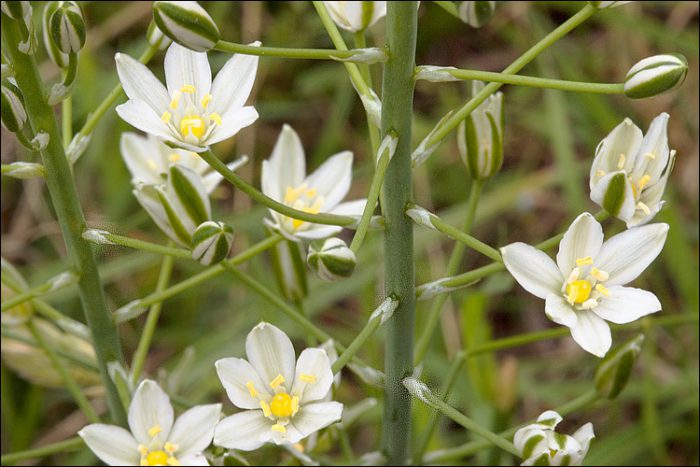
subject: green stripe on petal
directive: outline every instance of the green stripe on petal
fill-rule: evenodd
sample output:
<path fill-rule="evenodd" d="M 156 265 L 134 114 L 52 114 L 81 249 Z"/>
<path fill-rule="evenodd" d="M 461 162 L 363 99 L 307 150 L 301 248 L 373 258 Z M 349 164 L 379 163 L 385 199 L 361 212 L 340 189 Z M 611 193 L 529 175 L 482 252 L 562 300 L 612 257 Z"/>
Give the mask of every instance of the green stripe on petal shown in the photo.
<path fill-rule="evenodd" d="M 627 180 L 624 173 L 618 173 L 611 178 L 603 200 L 603 208 L 607 210 L 612 216 L 618 216 L 625 201 L 625 196 Z"/>

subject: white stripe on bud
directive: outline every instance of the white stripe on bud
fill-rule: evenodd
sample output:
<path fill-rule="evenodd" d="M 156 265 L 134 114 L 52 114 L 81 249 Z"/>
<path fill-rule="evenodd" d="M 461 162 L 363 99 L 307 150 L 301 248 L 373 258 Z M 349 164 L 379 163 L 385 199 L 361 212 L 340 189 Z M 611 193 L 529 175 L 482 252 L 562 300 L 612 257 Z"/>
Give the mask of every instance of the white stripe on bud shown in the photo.
<path fill-rule="evenodd" d="M 26 111 L 24 106 L 23 95 L 17 86 L 7 80 L 2 80 L 1 85 L 1 121 L 2 127 L 13 133 L 22 130 L 27 119 Z"/>
<path fill-rule="evenodd" d="M 50 20 L 53 14 L 59 7 L 62 2 L 60 1 L 47 2 L 42 14 L 42 31 L 44 46 L 51 61 L 61 68 L 67 68 L 69 63 L 68 56 L 60 50 L 55 42 L 52 38 L 50 23 Z"/>
<path fill-rule="evenodd" d="M 62 52 L 66 54 L 79 52 L 84 47 L 86 36 L 86 30 L 85 23 L 80 8 L 76 2 L 72 1 L 62 1 L 48 19 L 49 24 L 51 40 L 55 43 L 57 48 Z"/>
<path fill-rule="evenodd" d="M 631 98 L 636 99 L 651 97 L 672 89 L 681 85 L 687 75 L 688 65 L 686 58 L 679 54 L 663 54 L 646 58 L 638 62 L 630 69 L 625 78 L 624 89 L 625 95 Z"/>
<path fill-rule="evenodd" d="M 479 28 L 486 24 L 494 14 L 496 3 L 495 1 L 486 1 L 480 0 L 478 1 L 463 1 L 459 7 L 459 16 L 461 20 L 470 26 L 475 28 Z"/>
<path fill-rule="evenodd" d="M 338 238 L 329 238 L 325 240 L 312 242 L 309 247 L 307 258 L 307 263 L 314 273 L 323 281 L 332 282 L 351 276 L 356 266 L 357 262 L 354 252 L 348 247 L 344 241 Z"/>
<path fill-rule="evenodd" d="M 192 258 L 206 266 L 219 262 L 226 258 L 231 248 L 234 237 L 234 232 L 232 228 L 222 222 L 212 221 L 206 221 L 199 225 L 195 231 L 192 238 Z"/>
<path fill-rule="evenodd" d="M 45 171 L 42 164 L 19 161 L 3 166 L 2 175 L 18 179 L 27 179 L 39 177 L 44 177 Z"/>
<path fill-rule="evenodd" d="M 154 20 L 160 31 L 175 42 L 196 52 L 204 52 L 214 47 L 219 40 L 219 29 L 207 12 L 196 1 L 155 1 L 153 5 Z"/>
<path fill-rule="evenodd" d="M 158 45 L 158 50 L 163 50 L 169 46 L 172 42 L 171 38 L 166 37 L 158 27 L 153 20 L 149 25 L 147 32 L 147 39 L 150 45 Z"/>

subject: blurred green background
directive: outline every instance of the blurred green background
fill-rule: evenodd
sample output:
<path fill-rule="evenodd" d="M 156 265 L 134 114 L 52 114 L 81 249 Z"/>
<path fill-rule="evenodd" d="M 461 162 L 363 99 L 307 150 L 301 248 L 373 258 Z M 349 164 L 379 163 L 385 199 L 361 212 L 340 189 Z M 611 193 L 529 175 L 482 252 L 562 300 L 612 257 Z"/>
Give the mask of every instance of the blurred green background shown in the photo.
<path fill-rule="evenodd" d="M 655 292 L 664 306 L 658 316 L 687 316 L 684 325 L 659 326 L 647 318 L 637 330 L 614 331 L 614 345 L 644 331 L 647 338 L 627 389 L 613 402 L 601 402 L 567 417 L 560 427 L 567 434 L 591 420 L 596 433 L 586 465 L 697 465 L 698 460 L 698 2 L 637 2 L 599 13 L 547 51 L 520 73 L 583 81 L 619 82 L 636 61 L 657 53 L 678 52 L 688 57 L 690 69 L 683 87 L 654 98 L 635 102 L 622 96 L 587 95 L 505 86 L 506 136 L 503 172 L 485 185 L 473 234 L 494 247 L 517 241 L 536 243 L 564 229 L 579 212 L 599 210 L 588 198 L 588 173 L 596 144 L 627 116 L 645 131 L 656 114 L 669 112 L 669 146 L 677 150 L 677 162 L 666 192 L 666 206 L 656 219 L 672 225 L 663 253 L 633 285 Z M 251 155 L 251 162 L 238 173 L 259 186 L 260 164 L 270 153 L 284 122 L 291 124 L 303 140 L 311 170 L 332 154 L 349 148 L 355 155 L 355 178 L 349 199 L 366 196 L 372 171 L 364 112 L 341 63 L 261 58 L 252 100 L 261 119 L 213 150 L 227 162 L 241 154 Z M 233 411 L 214 372 L 213 361 L 224 356 L 243 356 L 245 334 L 260 320 L 271 321 L 291 335 L 299 352 L 304 344 L 303 330 L 229 276 L 224 275 L 166 301 L 147 363 L 147 373 L 165 384 L 171 394 L 191 403 L 222 401 L 227 414 Z M 592 388 L 597 359 L 581 350 L 568 335 L 471 359 L 449 402 L 494 431 L 510 427 L 573 399 Z M 483 29 L 472 29 L 430 2 L 421 2 L 416 63 L 500 71 L 537 40 L 581 8 L 586 2 L 498 2 L 495 16 Z M 451 295 L 423 366 L 423 378 L 437 390 L 458 348 L 556 326 L 543 315 L 544 302 L 526 293 L 504 272 Z M 111 111 L 97 127 L 89 147 L 74 169 L 88 225 L 159 243 L 167 241 L 131 195 L 129 175 L 118 151 L 119 133 L 132 130 Z M 65 390 L 35 384 L 42 362 L 18 360 L 9 341 L 3 339 L 2 390 L 2 453 L 12 452 L 71 437 L 86 423 Z M 74 129 L 118 82 L 113 58 L 117 50 L 137 57 L 146 46 L 144 35 L 151 17 L 150 2 L 81 2 L 89 28 L 74 95 Z M 64 245 L 42 180 L 19 181 L 2 177 L 2 256 L 17 266 L 31 285 L 38 285 L 66 268 Z M 260 40 L 268 46 L 332 47 L 310 2 L 200 2 L 218 23 L 223 39 L 245 43 Z M 352 278 L 331 285 L 312 279 L 305 307 L 316 324 L 347 345 L 382 297 L 382 234 L 370 231 Z M 415 200 L 455 225 L 461 225 L 470 183 L 453 134 L 415 174 Z M 101 247 L 98 252 L 110 306 L 114 309 L 154 291 L 160 264 L 158 256 L 116 247 Z M 262 221 L 268 211 L 224 183 L 215 193 L 214 213 L 236 229 L 235 253 L 265 237 Z M 378 449 L 382 393 L 346 370 L 335 398 L 351 406 L 371 395 L 381 403 L 363 413 L 348 431 L 356 456 Z M 469 98 L 469 83 L 417 83 L 415 97 L 414 146 L 448 110 L 460 107 Z M 416 228 L 417 284 L 442 277 L 452 243 L 434 231 Z M 473 438 L 462 429 L 442 418 L 428 450 L 458 446 Z M 83 319 L 74 287 L 46 297 L 47 302 L 77 319 Z M 250 463 L 297 463 L 284 451 L 271 446 L 245 456 Z M 2 163 L 35 159 L 2 130 Z M 119 327 L 128 360 L 136 347 L 145 316 Z M 258 279 L 273 285 L 269 255 L 263 254 L 245 265 L 245 270 Z M 377 368 L 383 367 L 381 330 L 359 354 Z M 87 448 L 43 461 L 75 466 L 95 461 Z M 203 270 L 196 263 L 177 260 L 171 284 Z M 450 463 L 514 462 L 486 451 Z M 414 438 L 418 439 L 431 412 L 416 402 Z M 58 71 L 41 50 L 38 57 L 45 80 L 57 80 Z M 487 264 L 482 256 L 468 251 L 459 271 Z M 338 457 L 326 434 L 319 449 L 324 462 Z M 624 224 L 614 219 L 604 222 L 606 238 L 624 229 Z M 368 42 L 383 45 L 382 20 L 370 32 Z M 158 53 L 149 67 L 161 78 L 163 53 Z M 211 52 L 212 68 L 218 71 L 228 56 Z M 431 303 L 418 302 L 418 330 Z M 90 388 L 99 409 L 104 410 L 99 388 Z M 379 90 L 381 66 L 371 69 Z M 36 21 L 40 25 L 41 2 L 34 2 Z M 30 380 L 14 371 L 23 366 Z"/>

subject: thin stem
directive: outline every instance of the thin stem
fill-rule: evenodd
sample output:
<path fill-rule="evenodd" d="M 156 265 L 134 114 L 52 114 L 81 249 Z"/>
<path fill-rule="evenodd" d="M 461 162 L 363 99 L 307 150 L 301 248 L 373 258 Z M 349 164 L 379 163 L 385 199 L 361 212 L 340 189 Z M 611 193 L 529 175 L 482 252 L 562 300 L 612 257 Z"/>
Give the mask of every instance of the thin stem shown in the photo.
<path fill-rule="evenodd" d="M 428 312 L 428 315 L 423 326 L 423 330 L 417 341 L 414 365 L 422 361 L 426 354 L 433 336 L 434 330 L 439 320 L 442 308 L 448 297 L 448 294 L 442 294 L 436 298 Z M 463 231 L 467 234 L 471 230 L 484 182 L 479 180 L 474 180 L 473 179 L 467 204 L 465 220 L 463 227 Z M 448 261 L 446 274 L 449 276 L 456 274 L 463 257 L 465 246 L 463 243 L 456 243 Z"/>
<path fill-rule="evenodd" d="M 434 71 L 441 73 L 446 73 L 461 80 L 478 80 L 497 83 L 542 88 L 585 93 L 612 94 L 624 94 L 624 83 L 601 83 L 579 82 L 555 79 L 510 74 L 466 69 L 457 69 L 450 67 L 437 67 Z M 417 79 L 423 79 L 431 81 L 430 74 L 433 70 L 429 71 L 423 66 L 416 67 Z"/>
<path fill-rule="evenodd" d="M 166 256 L 187 259 L 192 259 L 191 252 L 187 249 L 171 246 L 167 246 L 153 243 L 100 230 L 87 229 L 83 234 L 83 237 L 96 244 L 105 244 L 105 240 L 113 244 Z"/>
<path fill-rule="evenodd" d="M 24 54 L 17 49 L 17 45 L 20 41 L 16 22 L 2 14 L 2 34 L 11 58 L 18 86 L 23 92 L 27 114 L 32 127 L 36 133 L 43 132 L 49 136 L 48 144 L 41 152 L 42 161 L 46 171 L 45 178 L 49 192 L 63 236 L 72 267 L 80 277 L 78 284 L 83 310 L 92 334 L 97 360 L 112 416 L 115 422 L 121 424 L 126 422 L 126 417 L 115 387 L 108 374 L 107 367 L 108 362 L 124 362 L 116 327 L 113 322 L 107 306 L 97 265 L 90 244 L 81 238 L 81 234 L 85 227 L 85 220 L 79 201 L 71 170 L 61 142 L 61 135 L 53 112 L 46 101 L 41 80 L 33 56 Z"/>
<path fill-rule="evenodd" d="M 133 385 L 137 384 L 145 363 L 146 358 L 155 332 L 158 320 L 162 307 L 162 301 L 156 303 L 151 306 L 139 343 L 132 359 L 131 381 Z M 163 257 L 155 293 L 160 292 L 166 288 L 170 279 L 174 262 L 174 258 L 170 256 Z"/>
<path fill-rule="evenodd" d="M 61 104 L 61 110 L 62 114 L 61 116 L 62 134 L 64 149 L 66 149 L 70 143 L 72 139 L 72 96 L 69 96 L 64 99 Z"/>
<path fill-rule="evenodd" d="M 47 293 L 62 289 L 64 287 L 75 284 L 79 278 L 72 272 L 64 272 L 52 278 L 45 283 L 34 288 L 21 292 L 9 299 L 3 302 L 0 307 L 0 311 L 5 311 L 22 304 L 37 297 L 41 296 Z"/>
<path fill-rule="evenodd" d="M 96 413 L 73 377 L 60 360 L 53 348 L 48 344 L 41 333 L 37 329 L 33 321 L 29 320 L 26 325 L 39 348 L 44 352 L 54 368 L 61 378 L 66 388 L 71 394 L 76 403 L 91 423 L 100 423 L 99 417 Z"/>
<path fill-rule="evenodd" d="M 201 158 L 224 177 L 228 181 L 233 185 L 248 195 L 253 199 L 281 214 L 296 219 L 317 224 L 334 225 L 346 227 L 358 221 L 353 217 L 322 213 L 314 214 L 292 208 L 273 199 L 261 192 L 241 178 L 231 170 L 209 150 L 199 153 Z"/>
<path fill-rule="evenodd" d="M 402 465 L 407 463 L 411 423 L 411 400 L 401 381 L 413 373 L 413 347 L 415 316 L 415 280 L 413 250 L 413 225 L 411 219 L 405 215 L 405 207 L 412 199 L 411 134 L 413 104 L 415 53 L 417 29 L 417 5 L 415 1 L 402 2 L 387 2 L 386 37 L 390 57 L 385 65 L 382 86 L 383 99 L 381 125 L 382 139 L 392 132 L 398 134 L 397 148 L 387 170 L 384 185 L 382 206 L 385 218 L 385 295 L 397 298 L 400 304 L 389 320 L 385 348 L 385 393 L 382 441 L 382 451 L 390 465 Z"/>
<path fill-rule="evenodd" d="M 84 445 L 83 440 L 77 436 L 66 440 L 27 450 L 8 454 L 2 456 L 0 462 L 3 465 L 10 465 L 22 461 L 32 459 L 39 459 L 51 455 L 64 452 L 77 450 L 85 446 Z"/>
<path fill-rule="evenodd" d="M 246 45 L 220 40 L 213 49 L 215 50 L 228 53 L 238 53 L 250 55 L 269 57 L 277 57 L 293 59 L 305 59 L 338 60 L 346 62 L 366 62 L 368 50 L 326 49 L 289 48 L 254 46 Z M 384 61 L 381 55 L 383 52 L 379 49 L 375 49 L 377 55 L 376 62 Z"/>

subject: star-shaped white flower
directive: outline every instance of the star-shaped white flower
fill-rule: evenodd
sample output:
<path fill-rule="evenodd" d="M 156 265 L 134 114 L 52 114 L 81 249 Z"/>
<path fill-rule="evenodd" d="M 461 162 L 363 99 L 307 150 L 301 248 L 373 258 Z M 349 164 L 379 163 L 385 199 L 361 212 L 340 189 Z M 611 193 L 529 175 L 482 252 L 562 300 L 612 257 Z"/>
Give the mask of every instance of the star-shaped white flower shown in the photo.
<path fill-rule="evenodd" d="M 639 289 L 623 286 L 638 277 L 659 254 L 664 245 L 669 226 L 663 223 L 652 224 L 627 230 L 603 242 L 602 228 L 592 215 L 584 213 L 577 217 L 562 238 L 555 263 L 547 254 L 529 245 L 519 242 L 500 248 L 505 266 L 521 286 L 534 295 L 545 300 L 545 313 L 552 321 L 569 327 L 573 338 L 583 349 L 599 357 L 604 357 L 611 345 L 611 332 L 606 320 L 618 324 L 628 323 L 661 309 L 661 304 L 653 293 Z"/>
<path fill-rule="evenodd" d="M 386 1 L 323 1 L 331 17 L 338 26 L 346 30 L 353 32 L 362 31 L 371 26 L 386 15 Z"/>
<path fill-rule="evenodd" d="M 324 401 L 334 380 L 328 355 L 321 348 L 306 348 L 295 363 L 295 353 L 291 342 L 284 332 L 269 323 L 261 322 L 248 335 L 246 341 L 246 352 L 248 360 L 237 358 L 225 358 L 217 361 L 215 365 L 219 376 L 230 400 L 243 411 L 222 420 L 215 429 L 214 445 L 247 451 L 254 450 L 268 442 L 279 444 L 294 444 L 313 433 L 341 419 L 343 405 L 337 402 Z"/>
<path fill-rule="evenodd" d="M 580 428 L 571 436 L 558 433 L 554 430 L 562 418 L 557 412 L 549 410 L 543 413 L 538 418 L 537 423 L 528 425 L 518 430 L 514 436 L 514 444 L 524 461 L 521 465 L 525 466 L 536 465 L 566 465 L 577 466 L 581 464 L 589 449 L 591 439 L 595 437 L 591 423 L 587 423 Z"/>
<path fill-rule="evenodd" d="M 197 406 L 184 412 L 173 424 L 173 409 L 167 394 L 153 380 L 144 380 L 136 390 L 129 408 L 128 419 L 130 432 L 121 427 L 103 424 L 90 424 L 78 432 L 90 449 L 106 464 L 116 466 L 195 465 L 209 465 L 202 452 L 209 446 L 213 438 L 214 428 L 220 417 L 221 404 L 216 404 Z"/>
<path fill-rule="evenodd" d="M 366 199 L 340 203 L 350 189 L 353 156 L 350 151 L 344 151 L 330 157 L 313 173 L 307 177 L 304 149 L 296 132 L 288 124 L 284 126 L 269 160 L 263 161 L 261 179 L 262 191 L 269 197 L 295 209 L 314 214 L 325 213 L 360 217 L 366 204 Z M 284 235 L 293 240 L 300 238 L 310 240 L 329 237 L 343 230 L 338 226 L 314 224 L 291 218 L 270 210 L 273 220 L 272 225 Z"/>
<path fill-rule="evenodd" d="M 118 53 L 115 57 L 119 77 L 129 100 L 115 109 L 120 117 L 137 128 L 168 142 L 196 152 L 205 151 L 209 145 L 225 140 L 251 124 L 259 117 L 254 107 L 244 105 L 251 91 L 257 70 L 258 56 L 236 54 L 225 64 L 212 83 L 211 72 L 206 53 L 193 52 L 173 42 L 167 51 L 164 63 L 167 90 L 145 65 L 124 54 Z"/>
<path fill-rule="evenodd" d="M 598 145 L 590 174 L 591 199 L 613 215 L 626 222 L 629 228 L 646 223 L 652 219 L 663 205 L 662 196 L 675 159 L 675 151 L 669 151 L 667 132 L 669 115 L 663 112 L 653 120 L 646 135 L 630 120 L 626 119 L 620 124 Z"/>

